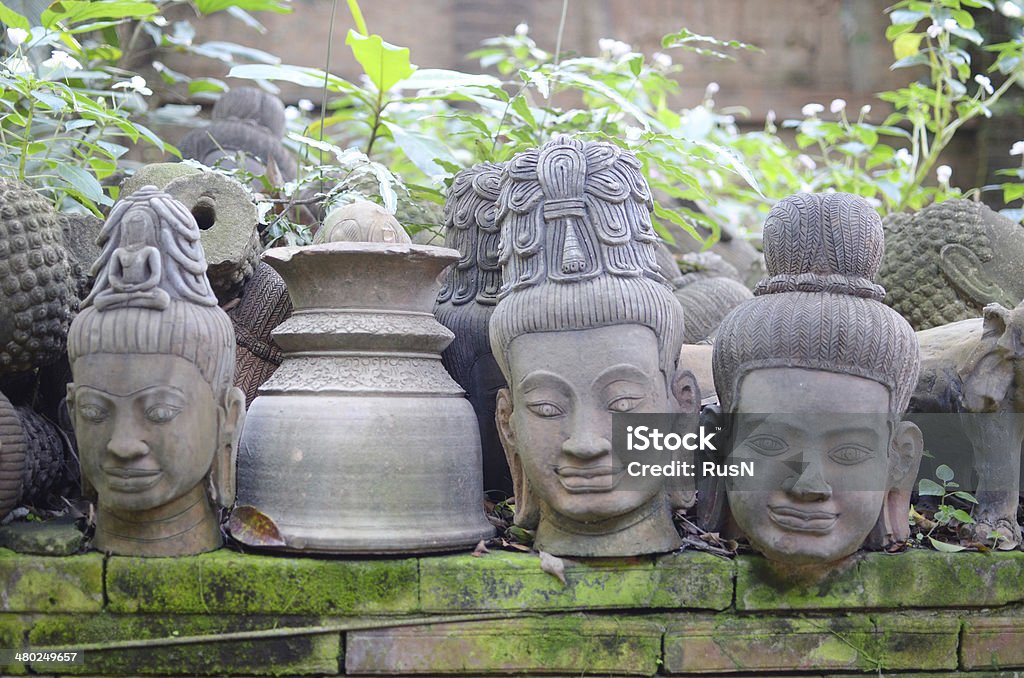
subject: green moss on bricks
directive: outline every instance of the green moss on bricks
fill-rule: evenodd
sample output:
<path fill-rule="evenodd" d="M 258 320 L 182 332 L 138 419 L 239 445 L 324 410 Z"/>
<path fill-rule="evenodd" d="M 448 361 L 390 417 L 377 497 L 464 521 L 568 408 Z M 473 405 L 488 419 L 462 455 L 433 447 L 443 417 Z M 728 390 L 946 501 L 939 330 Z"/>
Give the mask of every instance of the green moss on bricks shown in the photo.
<path fill-rule="evenodd" d="M 922 550 L 913 550 L 902 554 L 867 553 L 853 556 L 837 566 L 811 571 L 774 564 L 759 556 L 743 556 L 737 559 L 736 607 L 740 610 L 906 608 L 973 607 L 997 606 L 1024 600 L 1024 552 L 977 553 L 944 553 Z"/>
<path fill-rule="evenodd" d="M 697 673 L 750 671 L 865 670 L 869 671 L 915 669 L 946 670 L 956 668 L 959 621 L 954 615 L 922 618 L 896 614 L 880 615 L 859 614 L 810 617 L 736 617 L 721 615 L 714 617 L 687 617 L 669 625 L 665 637 L 665 668 L 670 673 Z"/>
<path fill-rule="evenodd" d="M 0 549 L 0 611 L 19 612 L 75 612 L 98 611 L 103 607 L 103 557 L 99 554 L 65 557 L 48 557 L 16 554 L 6 549 Z"/>
<path fill-rule="evenodd" d="M 164 612 L 210 614 L 258 614 L 343 615 L 373 613 L 389 614 L 415 612 L 418 606 L 417 565 L 415 559 L 349 561 L 308 558 L 284 558 L 237 553 L 223 549 L 213 553 L 181 558 L 142 558 L 110 557 L 107 570 L 107 588 L 110 611 L 115 612 Z"/>
<path fill-rule="evenodd" d="M 331 675 L 338 674 L 341 643 L 340 634 L 250 639 L 173 646 L 163 644 L 134 649 L 88 650 L 85 654 L 85 664 L 59 668 L 62 673 L 117 675 Z M 95 615 L 49 616 L 37 620 L 30 633 L 31 647 L 74 647 L 88 643 L 106 643 L 121 640 L 148 640 L 318 624 L 318 619 L 287 617 L 231 616 L 113 615 L 104 613 Z M 59 667 L 45 664 L 32 664 L 36 671 L 52 671 Z"/>
<path fill-rule="evenodd" d="M 662 625 L 645 619 L 597 617 L 582 615 L 569 615 L 535 619 L 518 619 L 501 622 L 477 622 L 347 633 L 345 665 L 348 674 L 395 674 L 506 673 L 538 672 L 571 675 L 653 675 L 657 670 L 661 652 Z"/>
<path fill-rule="evenodd" d="M 566 584 L 540 568 L 540 558 L 535 554 L 494 551 L 482 558 L 467 555 L 420 559 L 421 601 L 424 612 L 456 612 L 523 609 L 546 610 L 637 608 L 679 608 L 724 609 L 731 605 L 733 570 L 731 561 L 700 553 L 685 553 L 656 559 L 652 557 L 612 559 L 564 560 Z"/>
<path fill-rule="evenodd" d="M 29 626 L 19 615 L 11 614 L 0 614 L 0 649 L 22 649 Z M 26 665 L 22 663 L 5 665 L 0 661 L 0 675 L 23 675 L 29 672 Z"/>

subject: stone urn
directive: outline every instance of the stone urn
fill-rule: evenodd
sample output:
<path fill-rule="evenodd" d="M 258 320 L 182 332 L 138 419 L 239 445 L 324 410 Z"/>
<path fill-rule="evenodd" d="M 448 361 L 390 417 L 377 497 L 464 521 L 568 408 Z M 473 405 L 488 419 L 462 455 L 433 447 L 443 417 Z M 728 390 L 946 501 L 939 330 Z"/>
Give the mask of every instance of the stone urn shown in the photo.
<path fill-rule="evenodd" d="M 274 523 L 279 539 L 249 541 L 258 546 L 274 546 L 292 551 L 367 554 L 444 551 L 472 545 L 494 533 L 483 512 L 480 441 L 475 414 L 461 387 L 446 373 L 439 354 L 454 338 L 431 314 L 441 271 L 459 258 L 458 252 L 447 248 L 395 243 L 333 242 L 317 245 L 268 250 L 263 259 L 284 277 L 295 311 L 272 335 L 285 354 L 280 369 L 261 387 L 249 410 L 238 459 L 238 504 L 252 506 Z M 235 537 L 247 542 L 245 529 Z"/>

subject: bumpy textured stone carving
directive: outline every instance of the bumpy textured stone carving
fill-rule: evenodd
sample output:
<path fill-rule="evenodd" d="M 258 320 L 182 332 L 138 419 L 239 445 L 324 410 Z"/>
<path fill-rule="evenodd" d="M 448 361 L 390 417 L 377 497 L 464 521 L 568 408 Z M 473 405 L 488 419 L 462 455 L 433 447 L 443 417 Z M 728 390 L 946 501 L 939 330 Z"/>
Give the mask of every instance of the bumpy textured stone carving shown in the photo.
<path fill-rule="evenodd" d="M 500 179 L 505 164 L 482 163 L 456 174 L 445 205 L 445 245 L 460 252 L 460 260 L 448 268 L 434 310 L 437 319 L 454 333 L 455 338 L 442 355 L 445 367 L 467 393 L 477 415 L 483 453 L 484 489 L 508 496 L 512 493 L 512 481 L 495 423 L 496 392 L 507 385 L 492 355 L 488 333 L 488 324 L 495 305 L 501 281 L 501 269 L 498 260 L 499 229 L 495 221 Z"/>
<path fill-rule="evenodd" d="M 973 465 L 977 480 L 975 495 L 979 503 L 972 516 L 976 522 L 962 527 L 964 535 L 982 543 L 991 543 L 993 530 L 1002 537 L 994 546 L 1001 549 L 1011 549 L 1021 544 L 1021 529 L 1017 521 L 1019 501 L 1021 452 L 1024 439 L 1024 307 L 1023 303 L 1011 310 L 995 304 L 985 307 L 983 317 L 964 320 L 918 332 L 921 349 L 921 374 L 909 407 L 910 412 L 959 414 L 962 427 L 973 447 Z M 926 429 L 925 444 L 933 446 Z"/>
<path fill-rule="evenodd" d="M 874 531 L 873 542 L 900 541 L 910 536 L 906 512 L 922 449 L 920 430 L 901 419 L 917 378 L 919 362 L 917 338 L 908 323 L 881 302 L 885 290 L 872 282 L 883 254 L 883 226 L 864 199 L 845 194 L 798 194 L 774 206 L 764 226 L 764 250 L 768 275 L 755 289 L 756 297 L 738 306 L 722 322 L 714 344 L 713 371 L 723 411 L 734 414 L 731 461 L 754 461 L 754 476 L 729 478 L 727 489 L 732 516 L 753 545 L 772 559 L 800 563 L 831 562 L 855 552 Z"/>
<path fill-rule="evenodd" d="M 880 270 L 879 280 L 889 293 L 885 301 L 907 319 L 917 331 L 982 315 L 982 310 L 987 304 L 998 303 L 1008 308 L 1016 306 L 1024 297 L 1024 228 L 980 203 L 967 200 L 951 200 L 928 207 L 913 215 L 890 215 L 886 220 L 886 250 Z"/>
<path fill-rule="evenodd" d="M 237 158 L 242 155 L 242 166 L 253 174 L 262 175 L 268 172 L 268 167 L 272 162 L 283 181 L 295 180 L 296 173 L 296 161 L 281 144 L 286 129 L 284 107 L 279 98 L 260 89 L 241 87 L 223 94 L 213 108 L 211 122 L 207 127 L 189 132 L 178 145 L 183 157 L 197 160 L 210 167 L 217 165 L 227 168 L 237 167 Z"/>
<path fill-rule="evenodd" d="M 232 385 L 235 347 L 233 331 L 208 282 L 199 228 L 188 208 L 154 187 L 145 187 L 116 204 L 98 238 L 103 250 L 93 269 L 98 278 L 69 332 L 68 347 L 74 382 L 68 386 L 68 400 L 77 437 L 86 489 L 97 497 L 95 548 L 112 553 L 145 556 L 183 555 L 216 549 L 222 542 L 214 502 L 228 507 L 234 499 L 234 459 L 244 413 L 244 395 Z"/>
<path fill-rule="evenodd" d="M 502 267 L 502 289 L 489 326 L 493 353 L 510 387 L 499 392 L 497 407 L 498 426 L 514 481 L 517 525 L 536 530 L 535 547 L 559 555 L 594 556 L 628 555 L 673 550 L 680 542 L 671 520 L 672 505 L 692 499 L 692 491 L 669 495 L 661 478 L 648 478 L 628 490 L 617 489 L 624 476 L 623 462 L 612 448 L 612 412 L 695 412 L 699 400 L 692 375 L 676 368 L 683 334 L 683 313 L 654 261 L 656 236 L 650 224 L 651 196 L 635 156 L 610 144 L 560 138 L 509 160 L 502 182 L 497 217 L 501 232 L 499 257 Z"/>
<path fill-rule="evenodd" d="M 250 405 L 257 395 L 259 387 L 267 381 L 282 362 L 282 352 L 272 337 L 272 330 L 290 316 L 292 307 L 285 283 L 278 273 L 268 265 L 261 262 L 248 282 L 238 303 L 230 306 L 227 311 L 234 328 L 237 347 L 234 383 L 246 394 L 246 406 Z"/>
<path fill-rule="evenodd" d="M 277 526 L 286 550 L 340 553 L 383 553 L 437 551 L 472 545 L 494 533 L 483 515 L 479 445 L 474 414 L 460 387 L 445 373 L 439 354 L 453 337 L 430 313 L 437 292 L 437 275 L 458 256 L 454 250 L 392 242 L 341 242 L 269 250 L 263 258 L 285 278 L 296 311 L 272 334 L 284 352 L 282 365 L 260 390 L 248 413 L 239 467 L 239 503 L 255 507 Z M 375 231 L 365 224 L 352 229 L 372 237 Z"/>
<path fill-rule="evenodd" d="M 23 371 L 53 362 L 63 354 L 69 324 L 78 305 L 76 286 L 68 256 L 63 246 L 62 229 L 58 216 L 44 199 L 27 186 L 7 179 L 0 179 L 0 375 Z"/>

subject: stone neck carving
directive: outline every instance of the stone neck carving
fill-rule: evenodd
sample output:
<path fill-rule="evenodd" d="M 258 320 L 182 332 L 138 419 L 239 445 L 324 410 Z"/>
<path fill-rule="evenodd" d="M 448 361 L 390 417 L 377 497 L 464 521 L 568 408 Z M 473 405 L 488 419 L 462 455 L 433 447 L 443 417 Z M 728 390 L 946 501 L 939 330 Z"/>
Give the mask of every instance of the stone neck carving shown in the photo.
<path fill-rule="evenodd" d="M 184 495 L 163 506 L 143 511 L 127 511 L 106 505 L 101 501 L 97 504 L 96 530 L 93 545 L 98 550 L 110 553 L 131 553 L 145 551 L 146 555 L 158 557 L 188 555 L 213 550 L 221 546 L 221 536 L 216 513 L 208 499 L 206 488 L 200 484 Z"/>

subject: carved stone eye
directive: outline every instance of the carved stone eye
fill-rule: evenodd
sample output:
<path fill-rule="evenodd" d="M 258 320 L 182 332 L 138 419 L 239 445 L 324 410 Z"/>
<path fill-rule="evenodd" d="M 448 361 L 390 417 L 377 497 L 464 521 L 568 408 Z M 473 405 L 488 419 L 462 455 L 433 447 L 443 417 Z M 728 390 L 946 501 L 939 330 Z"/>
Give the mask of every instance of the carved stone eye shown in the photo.
<path fill-rule="evenodd" d="M 771 457 L 777 456 L 788 450 L 788 444 L 782 439 L 776 436 L 765 434 L 761 434 L 747 439 L 744 443 L 760 454 Z"/>
<path fill-rule="evenodd" d="M 867 460 L 874 456 L 872 451 L 859 445 L 846 445 L 832 450 L 827 455 L 835 462 L 844 465 L 855 465 Z"/>

